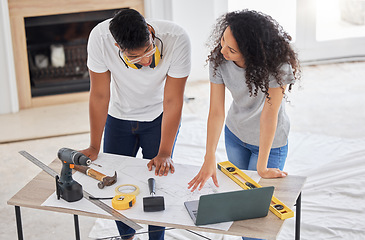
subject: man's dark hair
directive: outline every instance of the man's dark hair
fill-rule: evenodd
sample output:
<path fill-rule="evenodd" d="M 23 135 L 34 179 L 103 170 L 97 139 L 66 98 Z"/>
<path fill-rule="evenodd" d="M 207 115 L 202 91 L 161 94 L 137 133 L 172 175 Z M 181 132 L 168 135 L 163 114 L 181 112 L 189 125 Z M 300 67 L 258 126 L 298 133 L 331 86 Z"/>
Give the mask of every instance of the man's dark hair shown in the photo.
<path fill-rule="evenodd" d="M 137 49 L 142 47 L 146 45 L 149 40 L 150 34 L 147 24 L 144 17 L 137 11 L 132 9 L 122 9 L 118 11 L 110 22 L 109 29 L 116 42 L 120 46 L 122 50 L 131 49 Z"/>

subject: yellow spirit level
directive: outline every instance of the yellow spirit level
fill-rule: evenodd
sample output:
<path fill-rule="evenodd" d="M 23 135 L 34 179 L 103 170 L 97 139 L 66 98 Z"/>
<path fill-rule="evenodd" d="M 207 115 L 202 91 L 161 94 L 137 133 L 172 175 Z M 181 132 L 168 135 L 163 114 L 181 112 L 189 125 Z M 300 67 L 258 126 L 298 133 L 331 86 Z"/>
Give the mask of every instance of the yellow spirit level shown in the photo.
<path fill-rule="evenodd" d="M 240 186 L 244 189 L 261 188 L 259 187 L 263 187 L 257 183 L 246 174 L 236 167 L 235 165 L 228 161 L 224 161 L 226 162 L 221 162 L 217 164 L 218 169 L 220 170 Z M 278 217 L 282 220 L 288 219 L 289 218 L 294 217 L 294 212 L 288 207 L 278 199 L 274 196 L 273 195 L 272 200 L 270 206 L 270 211 L 272 212 Z M 242 182 L 237 176 L 237 175 L 245 181 L 246 182 Z"/>

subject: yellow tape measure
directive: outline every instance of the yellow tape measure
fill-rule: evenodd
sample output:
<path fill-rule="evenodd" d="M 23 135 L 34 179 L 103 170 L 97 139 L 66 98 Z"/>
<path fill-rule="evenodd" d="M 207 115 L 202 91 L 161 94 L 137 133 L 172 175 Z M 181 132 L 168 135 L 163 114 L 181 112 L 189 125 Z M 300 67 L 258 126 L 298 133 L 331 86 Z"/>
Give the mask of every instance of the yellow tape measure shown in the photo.
<path fill-rule="evenodd" d="M 235 165 L 228 161 L 224 161 L 226 162 L 221 162 L 217 164 L 218 169 L 220 170 L 229 177 L 240 186 L 244 189 L 261 188 L 259 187 L 263 187 L 257 183 L 246 174 L 236 167 Z M 278 199 L 274 196 L 273 195 L 272 200 L 270 206 L 270 211 L 272 212 L 278 217 L 282 220 L 294 217 L 294 212 L 288 207 Z M 234 175 L 237 175 L 242 178 L 245 182 L 244 184 L 237 176 Z"/>
<path fill-rule="evenodd" d="M 131 208 L 135 203 L 136 202 L 136 198 L 135 195 L 116 195 L 112 200 L 112 207 L 117 210 L 123 210 Z"/>

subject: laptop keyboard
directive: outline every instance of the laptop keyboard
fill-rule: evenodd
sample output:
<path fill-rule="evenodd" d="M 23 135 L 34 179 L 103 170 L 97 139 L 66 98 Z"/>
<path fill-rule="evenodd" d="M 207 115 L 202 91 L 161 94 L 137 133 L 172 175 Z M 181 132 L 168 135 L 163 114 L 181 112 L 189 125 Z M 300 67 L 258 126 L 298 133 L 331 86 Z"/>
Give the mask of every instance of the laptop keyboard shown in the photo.
<path fill-rule="evenodd" d="M 197 213 L 198 211 L 197 210 L 193 210 L 192 212 L 195 217 L 197 217 Z"/>

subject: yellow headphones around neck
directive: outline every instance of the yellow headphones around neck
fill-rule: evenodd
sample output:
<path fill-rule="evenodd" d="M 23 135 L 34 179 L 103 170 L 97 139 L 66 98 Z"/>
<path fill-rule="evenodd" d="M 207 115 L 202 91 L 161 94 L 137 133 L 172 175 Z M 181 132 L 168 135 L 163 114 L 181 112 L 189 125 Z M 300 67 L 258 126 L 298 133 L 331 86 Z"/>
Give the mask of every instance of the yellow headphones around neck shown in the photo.
<path fill-rule="evenodd" d="M 157 46 L 155 46 L 156 50 L 156 51 L 152 56 L 152 61 L 150 65 L 148 66 L 151 68 L 155 68 L 158 64 L 161 58 L 161 55 L 159 50 Z M 142 65 L 135 63 L 137 64 L 134 64 L 130 63 L 128 57 L 127 58 L 124 54 L 123 59 L 124 57 L 124 63 L 126 64 L 127 68 L 130 67 L 134 69 L 139 69 L 143 67 Z"/>

